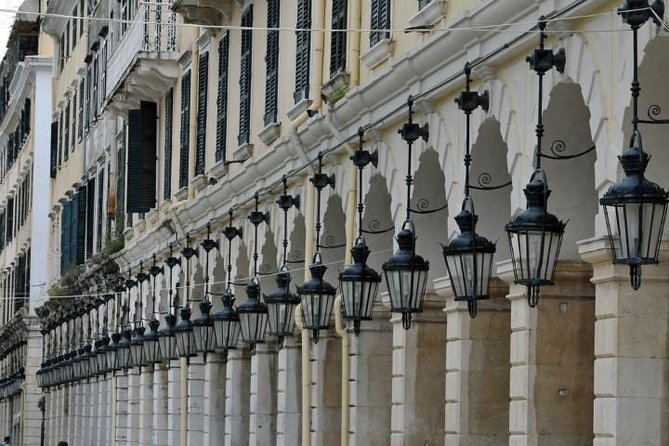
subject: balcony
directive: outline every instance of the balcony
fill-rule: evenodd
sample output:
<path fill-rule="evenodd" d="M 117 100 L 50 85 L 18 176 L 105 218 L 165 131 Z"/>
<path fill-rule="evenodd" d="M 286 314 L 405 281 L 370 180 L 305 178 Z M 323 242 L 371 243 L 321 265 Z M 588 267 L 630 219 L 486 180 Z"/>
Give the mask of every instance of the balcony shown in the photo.
<path fill-rule="evenodd" d="M 232 18 L 235 0 L 175 0 L 171 10 L 183 16 L 185 22 L 210 26 L 229 25 Z"/>
<path fill-rule="evenodd" d="M 119 28 L 115 34 L 121 37 L 113 49 L 107 65 L 107 98 L 110 102 L 113 98 L 116 106 L 125 109 L 136 108 L 141 100 L 154 101 L 165 94 L 178 76 L 180 71 L 178 60 L 179 55 L 176 40 L 176 14 L 170 10 L 168 4 L 152 3 L 141 5 L 136 11 L 132 21 L 126 29 Z"/>

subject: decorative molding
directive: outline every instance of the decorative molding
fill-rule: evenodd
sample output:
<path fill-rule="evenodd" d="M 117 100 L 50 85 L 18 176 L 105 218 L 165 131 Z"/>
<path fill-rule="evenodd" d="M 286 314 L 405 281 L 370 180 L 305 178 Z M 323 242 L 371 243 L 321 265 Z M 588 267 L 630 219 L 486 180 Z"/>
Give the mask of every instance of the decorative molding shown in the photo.
<path fill-rule="evenodd" d="M 312 105 L 313 101 L 305 98 L 296 104 L 290 109 L 287 111 L 287 115 L 291 121 L 296 119 Z"/>
<path fill-rule="evenodd" d="M 362 61 L 368 69 L 371 69 L 390 58 L 394 51 L 395 42 L 390 38 L 385 38 L 377 43 L 361 56 Z"/>
<path fill-rule="evenodd" d="M 274 122 L 276 123 L 271 123 L 266 126 L 258 135 L 259 138 L 264 144 L 269 146 L 273 142 L 280 136 L 280 132 L 281 122 Z"/>
<path fill-rule="evenodd" d="M 434 24 L 443 18 L 444 18 L 447 5 L 447 0 L 433 0 L 424 7 L 415 15 L 409 19 L 409 25 L 416 28 L 435 25 Z"/>
<path fill-rule="evenodd" d="M 233 161 L 241 161 L 250 158 L 253 154 L 254 145 L 250 143 L 246 143 L 241 145 L 238 149 L 233 152 Z"/>

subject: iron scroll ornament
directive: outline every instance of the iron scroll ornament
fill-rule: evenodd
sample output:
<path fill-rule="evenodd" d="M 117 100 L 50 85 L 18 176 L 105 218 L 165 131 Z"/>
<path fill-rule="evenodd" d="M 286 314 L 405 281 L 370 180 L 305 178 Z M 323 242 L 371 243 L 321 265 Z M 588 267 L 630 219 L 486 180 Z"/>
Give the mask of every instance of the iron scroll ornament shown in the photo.
<path fill-rule="evenodd" d="M 638 120 L 638 123 L 647 124 L 669 124 L 669 119 L 663 119 L 659 118 L 662 112 L 662 107 L 656 104 L 651 104 L 647 111 L 647 115 L 649 119 L 645 120 Z"/>

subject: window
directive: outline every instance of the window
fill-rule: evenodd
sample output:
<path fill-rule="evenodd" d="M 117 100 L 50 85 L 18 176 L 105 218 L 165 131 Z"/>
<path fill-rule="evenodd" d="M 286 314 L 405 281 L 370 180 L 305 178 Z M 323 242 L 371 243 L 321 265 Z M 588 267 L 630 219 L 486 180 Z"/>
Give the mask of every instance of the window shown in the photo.
<path fill-rule="evenodd" d="M 170 89 L 165 99 L 165 133 L 164 156 L 163 192 L 163 197 L 166 201 L 171 197 L 172 165 L 172 143 L 173 121 L 173 89 Z"/>
<path fill-rule="evenodd" d="M 227 132 L 227 108 L 228 84 L 229 33 L 226 33 L 220 38 L 218 56 L 219 56 L 218 69 L 217 113 L 216 140 L 216 148 L 215 157 L 217 162 L 221 160 L 225 159 Z"/>
<path fill-rule="evenodd" d="M 190 95 L 191 71 L 189 70 L 182 76 L 181 85 L 181 118 L 180 141 L 180 153 L 179 176 L 179 189 L 183 188 L 188 185 L 189 177 L 189 150 L 190 128 Z"/>
<path fill-rule="evenodd" d="M 264 122 L 266 126 L 277 121 L 277 99 L 278 77 L 279 53 L 279 30 L 273 30 L 267 33 L 266 77 L 265 109 Z M 268 0 L 268 7 L 267 28 L 278 28 L 280 24 L 280 19 L 279 0 Z"/>
<path fill-rule="evenodd" d="M 103 202 L 104 194 L 103 196 L 104 180 L 104 169 L 100 169 L 97 176 L 97 210 L 96 214 L 97 222 L 96 220 L 97 236 L 97 250 L 99 253 L 102 249 L 103 232 L 103 222 L 104 218 L 103 207 Z M 121 189 L 119 189 L 117 193 L 121 193 Z"/>
<path fill-rule="evenodd" d="M 296 32 L 296 67 L 294 100 L 296 104 L 305 99 L 308 98 L 309 92 L 310 62 L 310 51 L 311 35 L 310 31 L 305 31 L 311 28 L 311 0 L 298 0 L 297 9 L 297 21 L 296 28 L 305 30 Z"/>
<path fill-rule="evenodd" d="M 371 24 L 370 28 L 376 30 L 386 30 L 390 28 L 390 0 L 371 0 Z M 370 33 L 370 47 L 373 47 L 377 43 L 382 40 L 390 37 L 390 31 L 377 31 Z"/>
<path fill-rule="evenodd" d="M 333 0 L 332 13 L 332 29 L 334 30 L 331 35 L 330 73 L 330 78 L 334 77 L 341 72 L 345 71 L 346 67 L 346 48 L 347 32 L 335 30 L 346 30 L 347 24 L 347 0 Z"/>
<path fill-rule="evenodd" d="M 68 99 L 65 110 L 65 118 L 63 124 L 64 129 L 63 152 L 63 161 L 67 161 L 68 159 L 70 147 L 69 145 L 70 137 L 70 100 Z"/>
<path fill-rule="evenodd" d="M 94 232 L 95 228 L 94 224 L 95 208 L 95 194 L 96 178 L 90 178 L 87 183 L 87 192 L 86 215 L 86 258 L 91 258 L 93 254 L 94 240 Z"/>
<path fill-rule="evenodd" d="M 252 63 L 252 32 L 250 29 L 242 30 L 241 45 L 240 92 L 240 111 L 239 115 L 240 123 L 238 142 L 240 146 L 249 142 L 250 132 L 250 117 L 251 95 Z M 242 27 L 253 27 L 253 5 L 251 5 L 243 12 L 241 23 Z"/>
<path fill-rule="evenodd" d="M 419 8 L 419 10 L 423 9 L 426 6 L 430 3 L 431 3 L 432 0 L 418 0 Z"/>
<path fill-rule="evenodd" d="M 83 78 L 79 85 L 79 93 L 78 98 L 79 96 L 78 113 L 78 138 L 80 142 L 83 137 L 84 119 L 84 111 L 85 89 L 85 83 Z"/>
<path fill-rule="evenodd" d="M 157 104 L 153 102 L 141 101 L 139 109 L 128 111 L 127 187 L 127 213 L 146 213 L 156 206 L 156 160 Z"/>
<path fill-rule="evenodd" d="M 197 141 L 195 165 L 195 176 L 204 174 L 205 167 L 206 145 L 207 99 L 208 77 L 208 69 L 209 51 L 201 53 L 199 58 L 198 77 L 197 119 Z"/>

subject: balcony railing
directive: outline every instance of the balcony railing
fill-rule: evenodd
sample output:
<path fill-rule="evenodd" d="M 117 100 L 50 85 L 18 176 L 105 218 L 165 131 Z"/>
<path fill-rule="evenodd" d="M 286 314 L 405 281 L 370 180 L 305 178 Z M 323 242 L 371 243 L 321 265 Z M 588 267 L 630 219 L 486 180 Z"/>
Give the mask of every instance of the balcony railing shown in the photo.
<path fill-rule="evenodd" d="M 108 94 L 114 94 L 118 86 L 134 67 L 138 59 L 145 58 L 155 60 L 166 59 L 173 60 L 173 55 L 177 52 L 176 37 L 176 14 L 170 10 L 170 2 L 166 0 L 155 0 L 150 3 L 143 3 L 138 7 L 130 24 L 125 26 L 122 22 L 117 30 L 116 35 L 120 37 L 112 52 L 107 65 L 107 76 Z"/>

